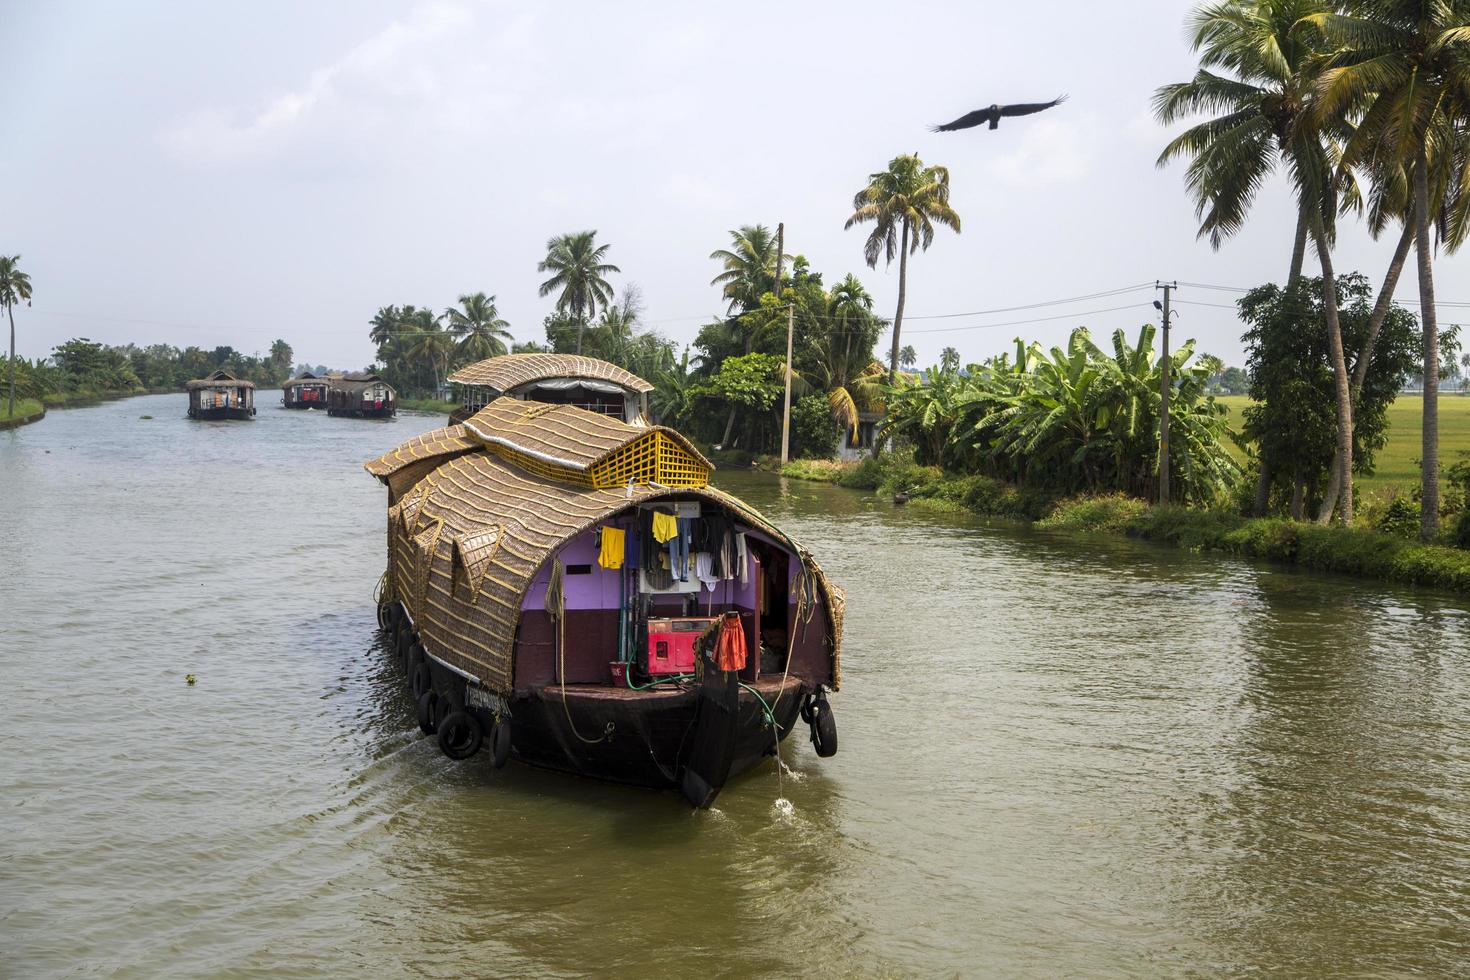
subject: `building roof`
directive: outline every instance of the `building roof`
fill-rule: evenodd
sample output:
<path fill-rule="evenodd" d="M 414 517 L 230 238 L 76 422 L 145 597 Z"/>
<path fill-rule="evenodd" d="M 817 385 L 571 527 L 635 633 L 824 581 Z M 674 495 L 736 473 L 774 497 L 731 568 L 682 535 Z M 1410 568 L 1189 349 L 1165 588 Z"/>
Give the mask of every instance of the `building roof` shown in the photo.
<path fill-rule="evenodd" d="M 645 393 L 654 390 L 652 384 L 609 362 L 579 355 L 533 353 L 504 355 L 487 359 L 465 367 L 450 375 L 448 380 L 459 384 L 489 387 L 503 393 L 532 382 L 558 378 L 584 378 L 611 382 L 632 392 Z"/>
<path fill-rule="evenodd" d="M 358 373 L 353 373 L 339 376 L 331 376 L 327 378 L 329 389 L 355 392 L 359 392 L 371 385 L 382 385 L 393 391 L 392 386 L 387 384 L 378 374 Z"/>
<path fill-rule="evenodd" d="M 329 379 L 323 377 L 319 377 L 310 372 L 305 372 L 302 375 L 289 379 L 282 383 L 282 389 L 286 388 L 298 386 L 309 383 L 314 384 L 327 384 Z"/>
<path fill-rule="evenodd" d="M 193 390 L 208 388 L 232 387 L 239 388 L 254 388 L 255 384 L 251 381 L 239 379 L 230 372 L 223 369 L 218 369 L 203 379 L 198 379 L 187 381 L 186 389 Z"/>
<path fill-rule="evenodd" d="M 501 448 L 524 454 L 543 463 L 580 473 L 596 470 L 617 453 L 659 434 L 692 457 L 695 464 L 704 470 L 702 482 L 706 482 L 714 467 L 685 436 L 672 429 L 660 426 L 635 426 L 599 413 L 568 405 L 499 398 L 464 422 L 465 432 L 491 448 Z"/>

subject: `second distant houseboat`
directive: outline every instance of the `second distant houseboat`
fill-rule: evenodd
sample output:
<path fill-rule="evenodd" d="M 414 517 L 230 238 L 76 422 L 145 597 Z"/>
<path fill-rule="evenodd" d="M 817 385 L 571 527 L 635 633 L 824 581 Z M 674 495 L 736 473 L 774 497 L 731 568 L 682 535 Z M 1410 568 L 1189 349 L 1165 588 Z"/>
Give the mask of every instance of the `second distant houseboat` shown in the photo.
<path fill-rule="evenodd" d="M 301 375 L 290 379 L 283 383 L 282 406 L 289 409 L 326 409 L 329 380 L 324 377 L 319 377 L 308 371 Z"/>
<path fill-rule="evenodd" d="M 328 415 L 362 418 L 389 418 L 394 416 L 396 411 L 396 392 L 377 374 L 349 374 L 338 377 L 330 377 L 327 394 Z"/>
<path fill-rule="evenodd" d="M 227 370 L 221 369 L 215 371 L 205 378 L 189 381 L 186 386 L 189 397 L 188 418 L 198 420 L 249 420 L 256 414 L 253 400 L 254 382 L 237 378 Z"/>

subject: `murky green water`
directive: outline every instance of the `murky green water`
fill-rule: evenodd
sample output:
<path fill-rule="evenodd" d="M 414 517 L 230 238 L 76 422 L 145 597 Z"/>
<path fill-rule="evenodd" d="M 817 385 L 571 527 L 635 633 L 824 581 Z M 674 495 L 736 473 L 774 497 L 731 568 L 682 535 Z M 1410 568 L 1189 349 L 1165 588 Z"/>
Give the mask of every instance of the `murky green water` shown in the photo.
<path fill-rule="evenodd" d="M 1463 973 L 1470 958 L 1470 620 L 1464 601 L 1100 538 L 1080 538 L 936 517 L 829 488 L 734 473 L 721 478 L 813 548 L 850 596 L 838 757 L 821 761 L 796 737 L 784 749 L 792 776 L 763 768 L 726 789 L 715 812 L 691 813 L 677 798 L 526 770 L 447 762 L 417 731 L 401 681 L 375 643 L 371 591 L 382 566 L 383 492 L 359 463 L 440 420 L 354 421 L 279 410 L 266 392 L 255 423 L 186 423 L 182 396 L 154 396 L 59 413 L 0 439 L 0 974 L 26 976 L 103 972 L 142 977 L 274 971 L 292 975 L 1062 975 L 1284 972 L 1303 974 Z"/>

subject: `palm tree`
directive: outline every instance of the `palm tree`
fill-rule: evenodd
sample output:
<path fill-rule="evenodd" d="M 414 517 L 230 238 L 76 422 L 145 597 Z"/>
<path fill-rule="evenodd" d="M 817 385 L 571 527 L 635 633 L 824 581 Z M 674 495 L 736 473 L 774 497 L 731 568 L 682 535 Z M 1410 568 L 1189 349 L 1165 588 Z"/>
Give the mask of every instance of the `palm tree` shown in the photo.
<path fill-rule="evenodd" d="M 1420 538 L 1430 540 L 1438 533 L 1439 505 L 1438 408 L 1439 343 L 1434 294 L 1430 225 L 1442 212 L 1444 197 L 1430 192 L 1437 171 L 1449 168 L 1464 172 L 1463 158 L 1451 163 L 1463 147 L 1462 133 L 1470 108 L 1470 9 L 1463 0 L 1429 3 L 1418 0 L 1354 0 L 1338 5 L 1345 13 L 1319 13 L 1310 20 L 1337 49 L 1319 82 L 1323 114 L 1362 112 L 1357 132 L 1345 150 L 1346 163 L 1370 162 L 1388 168 L 1402 166 L 1410 176 L 1423 342 L 1423 403 Z M 1464 231 L 1464 210 L 1452 222 Z M 1447 242 L 1453 248 L 1463 235 L 1455 234 Z"/>
<path fill-rule="evenodd" d="M 917 363 L 917 354 L 915 348 L 910 345 L 905 345 L 900 352 L 899 362 L 902 367 L 906 369 L 912 369 Z"/>
<path fill-rule="evenodd" d="M 1307 238 L 1312 240 L 1321 262 L 1330 357 L 1336 385 L 1342 517 L 1345 525 L 1352 522 L 1352 411 L 1350 386 L 1337 312 L 1336 287 L 1331 258 L 1339 200 L 1357 201 L 1347 170 L 1339 165 L 1340 149 L 1353 132 L 1344 117 L 1322 117 L 1314 103 L 1320 54 L 1309 20 L 1326 9 L 1319 0 L 1228 0 L 1199 7 L 1190 19 L 1202 66 L 1191 81 L 1161 87 L 1154 96 L 1155 116 L 1166 125 L 1199 113 L 1222 113 L 1190 128 L 1167 145 L 1157 160 L 1162 167 L 1178 156 L 1192 157 L 1185 179 L 1201 220 L 1199 234 L 1217 248 L 1242 225 L 1263 179 L 1280 163 L 1286 169 L 1297 198 L 1298 218 L 1287 287 L 1289 292 L 1299 280 Z M 1257 491 L 1257 511 L 1264 511 L 1270 484 L 1269 468 L 1264 461 Z"/>
<path fill-rule="evenodd" d="M 445 311 L 448 332 L 458 340 L 458 352 L 466 361 L 477 361 L 507 353 L 506 341 L 512 340 L 508 322 L 500 318 L 494 296 L 488 296 L 483 292 L 459 296 L 460 308 L 451 307 Z"/>
<path fill-rule="evenodd" d="M 916 154 L 899 156 L 890 161 L 887 170 L 871 174 L 868 185 L 854 196 L 854 211 L 843 227 L 850 228 L 856 224 L 872 222 L 874 227 L 865 244 L 865 257 L 869 267 L 875 268 L 880 255 L 890 264 L 896 254 L 900 261 L 898 300 L 893 326 L 888 384 L 893 385 L 897 378 L 903 310 L 906 297 L 907 258 L 909 254 L 932 245 L 936 222 L 960 233 L 960 218 L 949 204 L 949 171 L 943 166 L 925 166 Z"/>
<path fill-rule="evenodd" d="M 596 229 L 552 237 L 547 243 L 547 256 L 538 265 L 538 272 L 553 272 L 553 276 L 540 285 L 538 294 L 544 297 L 557 291 L 556 310 L 574 315 L 578 325 L 577 354 L 582 352 L 583 337 L 588 320 L 595 315 L 599 306 L 605 307 L 611 303 L 614 291 L 604 276 L 622 271 L 616 266 L 605 262 L 609 244 L 599 246 L 595 244 Z"/>
<path fill-rule="evenodd" d="M 857 278 L 850 273 L 833 287 L 828 296 L 826 314 L 838 327 L 829 356 L 835 363 L 835 374 L 839 384 L 845 385 L 851 374 L 852 358 L 852 341 L 859 325 L 872 320 L 873 298 Z M 869 359 L 870 350 L 859 351 L 859 357 Z M 835 348 L 838 340 L 842 345 L 840 355 Z"/>
<path fill-rule="evenodd" d="M 380 308 L 370 321 L 370 339 L 375 345 L 380 346 L 384 345 L 397 329 L 400 323 L 402 312 L 398 307 L 390 305 Z"/>
<path fill-rule="evenodd" d="M 714 250 L 709 257 L 722 263 L 722 272 L 711 280 L 711 285 L 722 287 L 722 295 L 729 303 L 728 310 L 730 314 L 758 309 L 760 305 L 760 297 L 766 293 L 779 293 L 779 288 L 775 281 L 776 268 L 781 261 L 790 260 L 792 256 L 777 256 L 777 239 L 765 225 L 742 225 L 739 229 L 729 231 L 731 248 Z M 746 354 L 750 353 L 749 335 L 747 333 Z"/>
<path fill-rule="evenodd" d="M 429 366 L 436 393 L 448 371 L 448 359 L 454 348 L 454 338 L 443 328 L 442 319 L 425 307 L 415 311 L 402 322 L 403 336 L 406 343 L 404 353 L 407 357 L 427 362 Z"/>
<path fill-rule="evenodd" d="M 15 329 L 13 315 L 13 307 L 23 299 L 28 305 L 33 291 L 29 276 L 18 268 L 21 255 L 9 256 L 0 255 L 0 305 L 5 306 L 10 326 L 10 353 L 9 374 L 8 417 L 14 415 L 15 392 Z"/>

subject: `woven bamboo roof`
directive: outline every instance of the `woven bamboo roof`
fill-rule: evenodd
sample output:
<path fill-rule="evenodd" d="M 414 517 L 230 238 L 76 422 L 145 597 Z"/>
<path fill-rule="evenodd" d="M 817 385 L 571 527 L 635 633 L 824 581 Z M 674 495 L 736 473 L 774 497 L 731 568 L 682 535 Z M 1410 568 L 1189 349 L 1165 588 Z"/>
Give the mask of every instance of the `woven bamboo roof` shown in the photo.
<path fill-rule="evenodd" d="M 313 384 L 324 384 L 328 383 L 328 379 L 324 377 L 318 377 L 310 372 L 306 372 L 299 376 L 289 379 L 282 383 L 282 388 L 288 388 L 310 383 Z"/>
<path fill-rule="evenodd" d="M 654 389 L 652 384 L 609 362 L 579 355 L 534 353 L 504 355 L 487 359 L 468 366 L 449 375 L 448 381 L 460 384 L 489 387 L 503 393 L 530 382 L 560 378 L 583 378 L 608 381 L 635 392 L 646 393 Z"/>
<path fill-rule="evenodd" d="M 380 478 L 385 478 L 414 463 L 436 457 L 446 457 L 482 449 L 484 444 L 468 436 L 463 425 L 456 425 L 426 432 L 409 440 L 387 454 L 364 464 L 364 468 L 371 474 Z"/>
<path fill-rule="evenodd" d="M 645 485 L 628 488 L 595 489 L 541 477 L 489 451 L 470 451 L 435 466 L 408 488 L 389 509 L 390 575 L 392 593 L 406 602 L 421 638 L 433 653 L 504 695 L 512 692 L 515 644 L 523 600 L 537 573 L 571 538 L 633 506 L 670 497 L 703 500 L 725 507 L 746 525 L 790 546 L 818 583 L 830 622 L 834 687 L 840 678 L 840 652 L 844 597 L 826 578 L 812 556 L 745 503 L 712 487 L 673 489 Z M 459 439 L 451 426 L 406 455 Z M 370 471 L 392 455 L 366 464 Z"/>
<path fill-rule="evenodd" d="M 710 472 L 715 468 L 685 436 L 670 428 L 658 426 L 634 426 L 608 416 L 569 405 L 556 405 L 510 399 L 499 399 L 482 409 L 464 423 L 467 433 L 485 443 L 518 451 L 556 465 L 579 471 L 589 470 L 621 449 L 653 432 L 661 432 L 681 446 Z"/>
<path fill-rule="evenodd" d="M 330 389 L 358 392 L 371 385 L 381 385 L 388 387 L 390 391 L 394 390 L 378 374 L 358 373 L 339 376 L 328 376 L 327 380 Z"/>
<path fill-rule="evenodd" d="M 198 379 L 187 381 L 186 388 L 190 390 L 225 387 L 248 388 L 254 388 L 255 384 L 251 381 L 239 379 L 227 370 L 220 369 L 213 372 L 204 379 Z"/>

